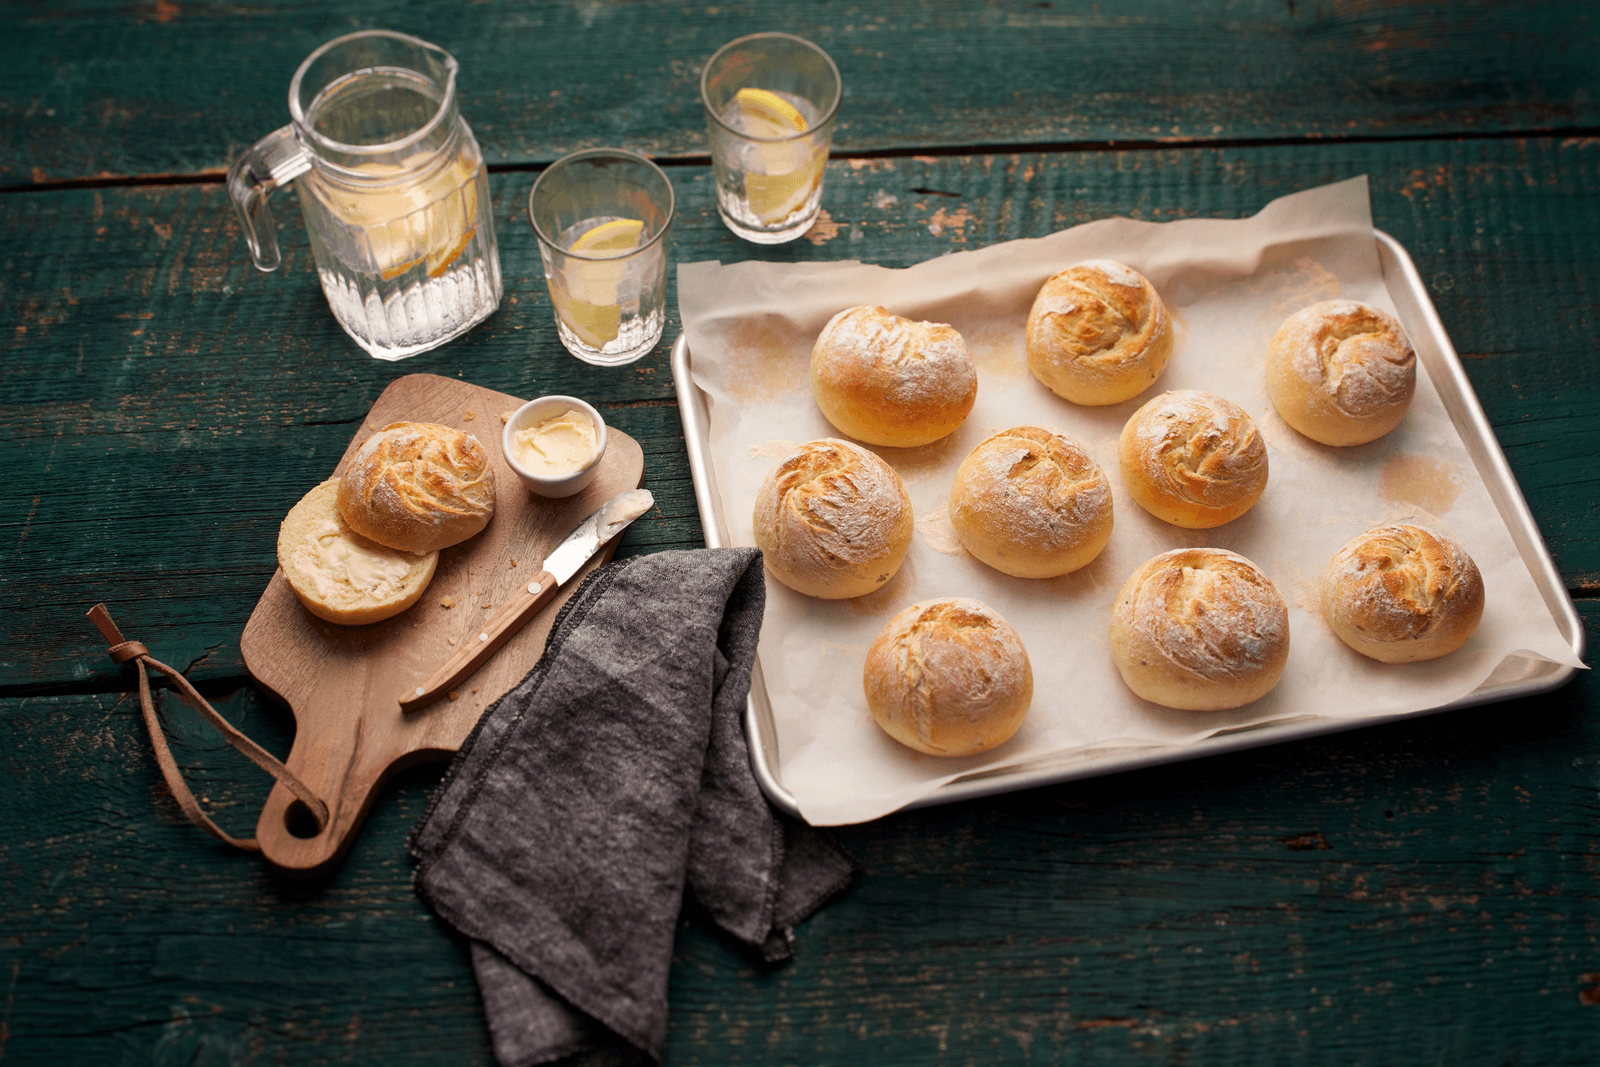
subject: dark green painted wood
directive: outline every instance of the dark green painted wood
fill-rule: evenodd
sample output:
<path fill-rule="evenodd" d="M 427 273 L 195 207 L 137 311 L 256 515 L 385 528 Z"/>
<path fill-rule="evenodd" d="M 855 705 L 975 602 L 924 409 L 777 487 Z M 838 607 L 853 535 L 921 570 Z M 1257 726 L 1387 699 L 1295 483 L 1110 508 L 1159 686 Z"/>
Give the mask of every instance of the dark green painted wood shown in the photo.
<path fill-rule="evenodd" d="M 680 923 L 672 977 L 667 1064 L 922 1067 L 1031 1063 L 1588 1065 L 1600 1008 L 1600 840 L 1594 832 L 1600 772 L 1600 681 L 1588 673 L 1549 696 L 1231 756 L 893 816 L 839 834 L 865 868 L 859 884 L 800 928 L 797 962 L 775 972 L 752 965 L 691 913 Z M 438 773 L 410 771 L 381 798 L 346 864 L 322 886 L 276 883 L 253 857 L 229 853 L 186 824 L 160 783 L 132 698 L 105 694 L 0 699 L 0 879 L 0 1058 L 15 1064 L 491 1063 L 465 950 L 414 897 L 402 843 Z M 228 826 L 250 826 L 266 781 L 178 703 L 167 702 L 168 731 L 179 760 Z M 280 753 L 290 741 L 284 715 L 247 690 L 218 698 L 224 713 Z M 1600 640 L 1600 600 L 1581 603 L 1591 648 Z"/>
<path fill-rule="evenodd" d="M 0 466 L 19 475 L 0 485 L 0 588 L 20 590 L 0 600 L 0 687 L 118 684 L 80 614 L 100 599 L 161 657 L 206 680 L 241 676 L 237 638 L 273 567 L 275 531 L 284 511 L 333 464 L 374 399 L 394 376 L 419 371 L 457 376 L 515 395 L 568 391 L 590 398 L 647 449 L 647 482 L 660 500 L 660 515 L 629 530 L 623 552 L 699 545 L 700 532 L 668 367 L 668 343 L 634 367 L 598 371 L 560 350 L 531 232 L 519 215 L 530 177 L 504 174 L 494 181 L 508 301 L 488 324 L 445 348 L 394 365 L 368 359 L 333 324 L 311 271 L 303 231 L 291 203 L 283 205 L 285 269 L 265 277 L 251 267 L 221 189 L 213 184 L 0 196 L 0 329 L 14 356 L 0 366 Z M 1532 139 L 873 160 L 831 164 L 824 199 L 829 215 L 808 240 L 761 253 L 729 235 L 716 217 L 705 167 L 673 167 L 681 207 L 671 248 L 674 260 L 858 259 L 898 266 L 1119 213 L 1157 221 L 1197 215 L 1245 216 L 1281 194 L 1367 172 L 1377 221 L 1410 248 L 1571 589 L 1600 591 L 1600 502 L 1592 461 L 1600 420 L 1600 363 L 1592 357 L 1600 257 L 1600 140 Z"/>
<path fill-rule="evenodd" d="M 26 0 L 0 11 L 0 186 L 90 177 L 217 172 L 253 141 L 287 122 L 287 85 L 298 63 L 320 43 L 351 30 L 381 27 L 415 33 L 449 48 L 462 62 L 463 109 L 494 163 L 548 162 L 575 148 L 616 143 L 666 157 L 705 152 L 704 123 L 698 101 L 698 72 L 717 46 L 744 33 L 780 28 L 814 39 L 835 57 L 847 88 L 837 144 L 853 151 L 1077 142 L 1376 137 L 1590 128 L 1600 125 L 1600 21 L 1584 2 L 1513 4 L 1420 0 L 1342 5 L 1276 0 L 1139 0 L 1114 4 L 1077 0 L 945 0 L 721 2 L 587 0 L 431 5 L 381 0 L 240 6 L 215 0 Z"/>

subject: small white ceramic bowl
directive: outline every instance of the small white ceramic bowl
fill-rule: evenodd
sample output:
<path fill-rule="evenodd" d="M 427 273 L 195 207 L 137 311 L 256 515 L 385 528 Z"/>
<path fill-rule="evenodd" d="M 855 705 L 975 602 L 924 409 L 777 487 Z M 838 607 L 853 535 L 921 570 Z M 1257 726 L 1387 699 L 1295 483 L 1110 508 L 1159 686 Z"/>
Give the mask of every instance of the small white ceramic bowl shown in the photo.
<path fill-rule="evenodd" d="M 598 411 L 585 401 L 572 396 L 552 395 L 528 401 L 512 415 L 503 428 L 501 445 L 504 457 L 515 474 L 533 493 L 549 498 L 564 498 L 580 492 L 594 480 L 605 453 L 608 435 L 606 424 Z M 520 431 L 532 428 L 547 418 L 561 414 L 574 408 L 587 415 L 596 426 L 598 449 L 596 455 L 583 469 L 559 478 L 543 477 L 530 471 L 517 460 L 515 436 Z"/>

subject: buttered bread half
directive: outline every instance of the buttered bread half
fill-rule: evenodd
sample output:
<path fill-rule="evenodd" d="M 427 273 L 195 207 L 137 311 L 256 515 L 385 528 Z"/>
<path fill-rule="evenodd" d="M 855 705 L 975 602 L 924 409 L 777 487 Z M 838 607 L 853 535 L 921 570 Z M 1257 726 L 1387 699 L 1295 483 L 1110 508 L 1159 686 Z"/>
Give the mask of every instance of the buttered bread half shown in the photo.
<path fill-rule="evenodd" d="M 416 554 L 389 548 L 357 533 L 342 519 L 336 504 L 341 480 L 331 479 L 318 485 L 295 505 L 281 523 L 277 546 L 278 562 L 298 599 L 312 614 L 331 623 L 357 625 L 378 622 L 403 612 L 421 597 L 434 576 L 438 560 L 438 551 Z"/>

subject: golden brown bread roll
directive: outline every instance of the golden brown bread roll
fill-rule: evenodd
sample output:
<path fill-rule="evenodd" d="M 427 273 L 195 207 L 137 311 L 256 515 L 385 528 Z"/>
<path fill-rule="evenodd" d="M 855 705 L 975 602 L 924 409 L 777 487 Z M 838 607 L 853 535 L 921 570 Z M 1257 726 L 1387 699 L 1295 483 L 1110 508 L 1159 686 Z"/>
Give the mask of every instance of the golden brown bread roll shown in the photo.
<path fill-rule="evenodd" d="M 1092 260 L 1074 266 L 1047 279 L 1034 301 L 1026 325 L 1027 363 L 1035 376 L 1061 398 L 1082 405 L 1110 405 L 1130 399 L 1148 388 L 1164 370 L 1172 352 L 1173 338 L 1168 310 L 1152 285 L 1140 273 L 1113 261 Z"/>
<path fill-rule="evenodd" d="M 1399 425 L 1407 411 L 1415 389 L 1415 355 L 1399 324 L 1383 310 L 1348 299 L 1322 302 L 1290 315 L 1269 341 L 1266 362 L 1268 392 L 1281 417 L 1295 430 L 1320 443 L 1339 446 L 1362 444 L 1383 436 Z"/>
<path fill-rule="evenodd" d="M 1190 390 L 1164 392 L 1141 407 L 1126 423 L 1119 438 L 1118 455 L 1122 484 L 1142 507 L 1162 520 L 1189 529 L 1209 529 L 1236 519 L 1256 503 L 1267 484 L 1269 456 L 1251 417 L 1234 403 L 1214 394 Z"/>
<path fill-rule="evenodd" d="M 353 530 L 378 543 L 412 553 L 425 553 L 454 545 L 482 531 L 494 512 L 494 476 L 489 456 L 473 435 L 439 424 L 402 422 L 391 424 L 365 441 L 351 458 L 343 474 L 338 495 L 338 510 Z"/>
<path fill-rule="evenodd" d="M 1336 634 L 1353 649 L 1373 659 L 1393 664 L 1444 657 L 1462 646 L 1475 632 L 1483 611 L 1485 595 L 1481 575 L 1474 561 L 1453 537 L 1411 524 L 1386 524 L 1367 531 L 1346 544 L 1332 558 L 1322 581 L 1323 614 Z"/>
<path fill-rule="evenodd" d="M 835 314 L 815 342 L 809 371 L 815 402 L 831 424 L 847 436 L 878 446 L 909 447 L 937 441 L 959 427 L 974 405 L 977 389 L 977 373 L 961 334 L 946 324 L 908 320 L 879 307 L 858 306 Z"/>
<path fill-rule="evenodd" d="M 1286 604 L 1265 575 L 1245 557 L 1219 548 L 1175 549 L 1158 555 L 1134 571 L 1117 596 L 1110 623 L 1110 647 L 1120 675 L 1138 696 L 1167 707 L 1185 710 L 1217 710 L 1241 706 L 1263 697 L 1280 680 L 1290 647 Z"/>
<path fill-rule="evenodd" d="M 767 474 L 758 491 L 752 517 L 756 544 L 762 551 L 767 571 L 786 585 L 802 593 L 827 600 L 862 596 L 881 587 L 896 573 L 910 545 L 913 529 L 912 502 L 897 474 L 879 456 L 851 442 L 827 438 L 802 445 L 778 462 Z"/>
<path fill-rule="evenodd" d="M 410 554 L 372 542 L 349 528 L 338 513 L 336 502 L 340 480 L 328 479 L 303 497 L 281 522 L 277 545 L 278 562 L 297 597 L 312 614 L 329 622 L 352 625 L 376 622 L 406 610 L 421 597 L 435 573 L 439 553 Z"/>
<path fill-rule="evenodd" d="M 1013 736 L 1028 712 L 1033 688 L 1031 665 L 1019 635 L 997 613 L 974 599 L 945 598 L 913 604 L 890 619 L 868 650 L 862 675 L 866 699 L 876 722 L 889 736 L 913 749 L 936 756 L 966 756 L 990 750 Z"/>
<path fill-rule="evenodd" d="M 952 527 L 970 553 L 993 568 L 1021 578 L 1049 578 L 1079 569 L 1095 558 L 1109 541 L 1113 523 L 1111 490 L 1105 475 L 1079 444 L 1049 429 L 1022 425 L 996 434 L 977 445 L 958 468 L 951 490 L 949 508 Z"/>

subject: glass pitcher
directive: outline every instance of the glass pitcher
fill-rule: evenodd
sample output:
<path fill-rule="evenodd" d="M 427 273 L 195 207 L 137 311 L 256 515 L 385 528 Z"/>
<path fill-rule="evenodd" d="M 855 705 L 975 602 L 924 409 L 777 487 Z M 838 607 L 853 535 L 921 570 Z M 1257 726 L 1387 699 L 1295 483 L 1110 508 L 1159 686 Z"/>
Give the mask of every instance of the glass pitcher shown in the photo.
<path fill-rule="evenodd" d="M 275 225 L 266 202 L 273 191 L 298 177 L 299 199 L 322 287 L 337 321 L 361 347 L 378 359 L 395 360 L 426 351 L 464 333 L 498 308 L 502 287 L 487 176 L 479 146 L 456 107 L 457 60 L 435 45 L 392 31 L 365 31 L 334 39 L 313 52 L 297 69 L 288 92 L 292 123 L 256 142 L 230 169 L 227 181 L 258 269 L 271 272 L 280 264 Z"/>

